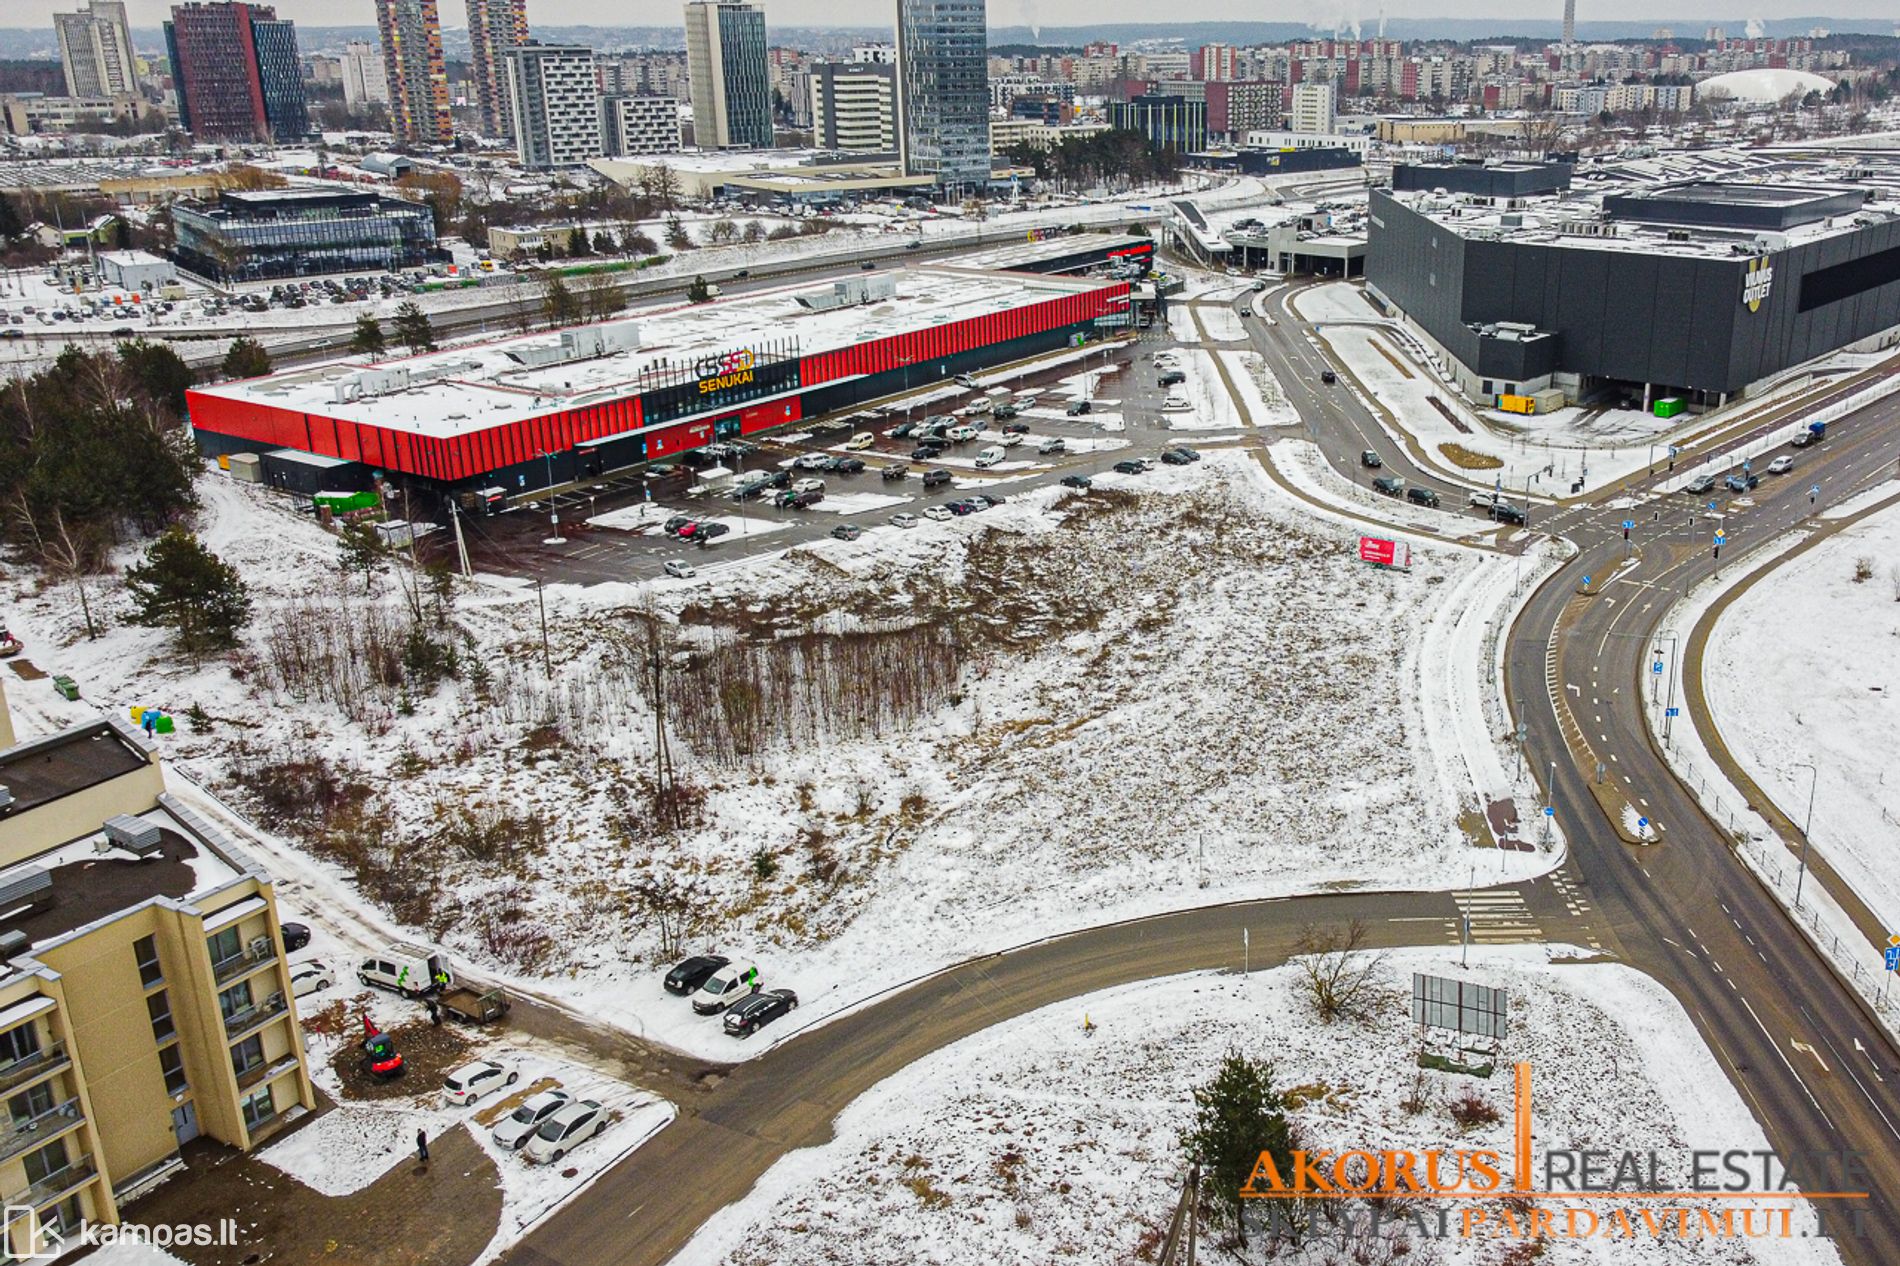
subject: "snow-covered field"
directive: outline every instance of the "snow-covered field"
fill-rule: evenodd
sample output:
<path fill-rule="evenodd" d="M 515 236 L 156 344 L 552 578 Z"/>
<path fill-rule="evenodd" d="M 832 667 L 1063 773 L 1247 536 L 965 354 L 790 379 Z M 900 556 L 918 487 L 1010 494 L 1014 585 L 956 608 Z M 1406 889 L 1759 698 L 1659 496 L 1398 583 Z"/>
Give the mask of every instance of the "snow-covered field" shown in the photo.
<path fill-rule="evenodd" d="M 1889 760 L 1900 725 L 1900 562 L 1900 508 L 1877 513 L 1768 573 L 1730 606 L 1712 633 L 1704 659 L 1704 683 L 1715 723 L 1734 757 L 1791 821 L 1802 824 L 1813 792 L 1812 842 L 1887 926 L 1900 929 L 1900 779 Z M 1868 575 L 1855 581 L 1864 559 Z"/>
<path fill-rule="evenodd" d="M 349 704 L 272 684 L 283 627 L 398 619 L 409 603 L 389 576 L 364 600 L 362 578 L 337 576 L 333 538 L 265 492 L 212 475 L 202 483 L 204 540 L 245 575 L 258 610 L 245 658 L 193 665 L 123 619 L 123 598 L 96 586 L 89 598 L 106 631 L 88 643 L 72 586 L 34 591 L 15 577 L 7 614 L 40 668 L 76 675 L 86 698 L 72 705 L 27 682 L 11 690 L 26 733 L 137 702 L 170 708 L 181 729 L 163 741 L 174 765 L 255 818 L 265 787 L 317 777 L 364 816 L 311 822 L 301 799 L 262 832 L 259 847 L 286 882 L 285 906 L 313 922 L 375 890 L 374 933 L 441 940 L 471 971 L 552 991 L 594 1015 L 708 1055 L 739 1055 L 927 969 L 1063 929 L 1169 908 L 1342 886 L 1451 887 L 1467 882 L 1471 853 L 1456 822 L 1480 787 L 1495 793 L 1496 730 L 1479 712 L 1479 626 L 1508 595 L 1514 561 L 1422 544 L 1410 575 L 1370 572 L 1354 560 L 1354 530 L 1319 527 L 1244 454 L 1211 452 L 1202 464 L 1104 480 L 1093 494 L 1034 489 L 983 515 L 901 531 L 872 521 L 859 541 L 826 540 L 725 563 L 692 580 L 545 589 L 556 679 L 543 681 L 534 592 L 518 582 L 478 581 L 432 613 L 463 654 L 462 678 L 416 697 L 371 683 Z M 648 881 L 690 885 L 689 947 L 756 956 L 769 983 L 796 987 L 804 1006 L 743 1047 L 658 988 L 659 931 Z M 681 826 L 656 817 L 642 612 L 650 605 L 678 654 L 675 675 L 668 743 L 692 804 Z M 1432 656 L 1450 675 L 1428 714 L 1407 664 L 1439 625 L 1472 624 Z M 941 686 L 922 687 L 905 666 L 950 654 Z M 1508 877 L 1547 868 L 1551 856 L 1497 853 Z M 756 697 L 741 662 L 779 664 L 769 693 Z"/>
<path fill-rule="evenodd" d="M 1046 1262 L 1082 1252 L 1091 1261 L 1150 1260 L 1180 1192 L 1182 1133 L 1193 1117 L 1192 1089 L 1207 1082 L 1229 1050 L 1273 1063 L 1273 1087 L 1302 1101 L 1288 1114 L 1308 1150 L 1489 1150 L 1511 1156 L 1511 1062 L 1532 1063 L 1534 1165 L 1549 1148 L 1656 1152 L 1664 1174 L 1686 1183 L 1691 1149 L 1765 1149 L 1766 1139 L 1675 999 L 1647 977 L 1614 962 L 1549 962 L 1566 950 L 1478 948 L 1463 971 L 1455 951 L 1415 950 L 1390 954 L 1376 977 L 1386 999 L 1368 1025 L 1314 1021 L 1296 968 L 1187 975 L 1102 992 L 1007 1021 L 920 1060 L 867 1093 L 838 1116 L 834 1142 L 785 1157 L 737 1207 L 702 1230 L 676 1260 L 679 1266 L 765 1266 L 769 1263 Z M 1510 1031 L 1490 1080 L 1418 1069 L 1409 1004 L 1411 971 L 1453 976 L 1510 991 Z M 1540 1264 L 1716 1262 L 1819 1266 L 1840 1260 L 1826 1241 L 1676 1240 L 1638 1236 L 1612 1240 L 1544 1239 Z M 1488 1266 L 1509 1243 L 1483 1236 L 1411 1243 L 1408 1255 L 1356 1257 L 1332 1239 L 1274 1257 L 1293 1266 L 1372 1260 Z M 1500 1114 L 1495 1122 L 1459 1130 L 1448 1106 L 1470 1091 Z M 1813 1227 L 1812 1211 L 1798 1201 L 1764 1205 L 1793 1208 L 1796 1231 Z M 1208 1261 L 1219 1256 L 1213 1231 L 1200 1245 Z M 1468 1202 L 1447 1200 L 1453 1229 Z"/>

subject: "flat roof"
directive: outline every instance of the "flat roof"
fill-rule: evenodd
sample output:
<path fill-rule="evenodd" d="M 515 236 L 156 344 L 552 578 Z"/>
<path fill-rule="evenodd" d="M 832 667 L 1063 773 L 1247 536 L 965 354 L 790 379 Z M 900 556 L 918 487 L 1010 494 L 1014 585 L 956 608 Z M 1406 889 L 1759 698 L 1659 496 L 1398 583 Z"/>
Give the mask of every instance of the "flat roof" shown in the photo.
<path fill-rule="evenodd" d="M 632 396 L 654 385 L 640 381 L 645 373 L 674 373 L 709 354 L 796 340 L 800 356 L 808 356 L 1118 284 L 1099 280 L 930 265 L 818 277 L 703 304 L 654 307 L 622 314 L 611 325 L 637 328 L 639 347 L 596 357 L 537 366 L 523 361 L 560 343 L 561 331 L 547 331 L 468 345 L 380 364 L 405 369 L 422 385 L 338 401 L 338 390 L 370 368 L 362 359 L 339 360 L 256 379 L 195 388 L 193 393 L 385 427 L 433 438 L 450 438 L 549 413 Z M 880 277 L 895 284 L 893 298 L 815 312 L 796 303 L 796 295 L 830 291 L 834 281 Z"/>
<path fill-rule="evenodd" d="M 1061 258 L 1081 252 L 1118 250 L 1155 245 L 1151 237 L 1114 233 L 1105 234 L 1084 232 L 1029 242 L 1016 243 L 958 257 L 960 265 L 996 270 L 1007 270 L 1019 268 L 1026 264 Z"/>
<path fill-rule="evenodd" d="M 150 857 L 140 858 L 114 852 L 100 853 L 93 847 L 100 836 L 90 837 L 33 861 L 47 871 L 52 882 L 50 899 L 43 899 L 21 917 L 7 917 L 13 912 L 0 910 L 0 932 L 22 931 L 36 947 L 160 896 L 181 900 L 193 892 L 237 875 L 220 862 L 163 810 L 141 815 L 141 820 L 159 828 L 160 846 Z"/>
<path fill-rule="evenodd" d="M 110 721 L 103 719 L 45 738 L 26 742 L 0 752 L 0 785 L 8 788 L 15 800 L 9 816 L 16 816 L 53 801 L 137 771 L 147 764 L 147 753 L 126 738 Z"/>

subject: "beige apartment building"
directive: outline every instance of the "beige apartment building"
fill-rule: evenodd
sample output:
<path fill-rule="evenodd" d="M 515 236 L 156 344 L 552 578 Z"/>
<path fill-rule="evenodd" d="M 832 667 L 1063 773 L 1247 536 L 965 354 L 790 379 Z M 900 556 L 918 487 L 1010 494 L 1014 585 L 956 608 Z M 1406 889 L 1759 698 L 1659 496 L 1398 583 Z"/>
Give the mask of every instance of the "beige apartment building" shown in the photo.
<path fill-rule="evenodd" d="M 0 1261 L 38 1251 L 90 1221 L 117 1222 L 120 1208 L 183 1163 L 179 1148 L 201 1135 L 249 1151 L 315 1107 L 281 936 L 271 876 L 166 789 L 156 751 L 141 732 L 113 717 L 0 749 L 0 1101 L 0 1204 L 5 1205 Z M 0 737 L 13 737 L 0 687 Z"/>

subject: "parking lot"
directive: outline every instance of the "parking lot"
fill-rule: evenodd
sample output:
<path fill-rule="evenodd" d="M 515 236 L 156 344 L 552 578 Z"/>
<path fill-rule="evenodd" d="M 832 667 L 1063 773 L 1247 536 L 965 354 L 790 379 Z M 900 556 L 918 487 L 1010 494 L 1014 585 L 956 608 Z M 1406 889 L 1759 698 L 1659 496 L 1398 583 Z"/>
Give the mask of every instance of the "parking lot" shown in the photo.
<path fill-rule="evenodd" d="M 1007 380 L 1004 392 L 998 375 L 979 375 L 976 387 L 944 386 L 868 409 L 750 437 L 740 453 L 720 456 L 707 469 L 660 475 L 639 467 L 545 501 L 520 503 L 498 516 L 464 518 L 471 559 L 478 569 L 571 584 L 639 580 L 663 574 L 666 564 L 702 569 L 838 534 L 902 531 L 892 516 L 939 517 L 934 508 L 984 493 L 1001 497 L 1077 475 L 1093 476 L 1130 457 L 1156 458 L 1164 447 L 1196 436 L 1168 429 L 1160 409 L 1165 397 L 1151 357 L 1173 345 L 1160 323 L 1138 336 Z M 804 479 L 822 481 L 821 498 L 804 509 L 776 505 L 778 487 L 741 501 L 731 495 L 736 481 L 764 472 L 790 486 Z M 929 420 L 978 428 L 973 437 L 945 444 L 940 455 L 921 460 L 908 430 Z M 1016 402 L 1033 393 L 1015 417 L 1001 423 L 990 413 L 965 414 L 979 400 Z M 722 528 L 703 546 L 665 530 L 680 520 Z M 862 471 L 799 469 L 824 458 L 861 461 Z M 930 471 L 947 471 L 949 480 L 926 489 L 923 476 Z M 1001 449 L 1000 458 L 979 468 L 978 454 Z M 1087 398 L 1090 412 L 1071 416 L 1069 405 Z M 1005 448 L 1005 426 L 1026 428 Z M 903 479 L 883 477 L 892 466 L 907 470 Z M 869 446 L 846 447 L 868 431 Z M 1039 451 L 1058 438 L 1062 451 Z"/>

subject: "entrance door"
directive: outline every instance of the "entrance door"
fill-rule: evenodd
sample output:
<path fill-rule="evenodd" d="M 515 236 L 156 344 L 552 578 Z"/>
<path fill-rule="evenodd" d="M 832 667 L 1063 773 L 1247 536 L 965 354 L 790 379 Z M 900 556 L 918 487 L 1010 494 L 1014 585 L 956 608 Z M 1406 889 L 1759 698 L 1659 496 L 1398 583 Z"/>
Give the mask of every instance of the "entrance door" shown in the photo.
<path fill-rule="evenodd" d="M 198 1137 L 200 1132 L 195 1110 L 195 1102 L 189 1101 L 173 1109 L 174 1131 L 178 1145 L 182 1146 Z"/>

